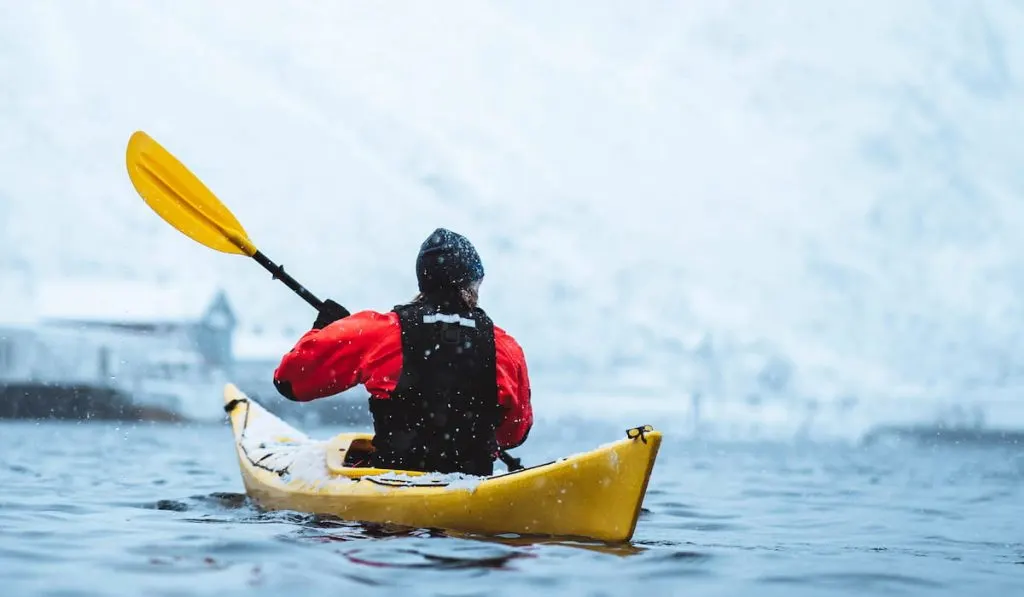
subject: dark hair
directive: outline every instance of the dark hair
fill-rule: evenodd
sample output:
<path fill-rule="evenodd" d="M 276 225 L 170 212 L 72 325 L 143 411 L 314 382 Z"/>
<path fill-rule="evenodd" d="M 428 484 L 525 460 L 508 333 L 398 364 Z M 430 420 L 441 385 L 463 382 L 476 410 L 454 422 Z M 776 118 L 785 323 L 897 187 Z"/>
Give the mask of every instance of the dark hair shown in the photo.
<path fill-rule="evenodd" d="M 467 283 L 457 288 L 454 292 L 450 291 L 441 293 L 435 292 L 426 293 L 421 291 L 416 294 L 411 301 L 414 303 L 419 303 L 429 301 L 439 303 L 456 301 L 462 304 L 465 308 L 473 309 L 478 306 L 479 298 L 479 286 L 482 280 L 476 280 Z"/>

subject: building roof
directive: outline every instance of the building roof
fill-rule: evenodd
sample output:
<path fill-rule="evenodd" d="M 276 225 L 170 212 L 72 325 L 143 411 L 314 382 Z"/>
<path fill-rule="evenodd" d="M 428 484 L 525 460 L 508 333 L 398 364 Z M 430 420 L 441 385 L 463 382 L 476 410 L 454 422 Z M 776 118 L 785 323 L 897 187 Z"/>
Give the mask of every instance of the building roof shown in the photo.
<path fill-rule="evenodd" d="M 224 299 L 224 308 L 231 310 L 219 288 L 201 283 L 190 285 L 164 285 L 146 282 L 95 279 L 81 280 L 63 280 L 42 282 L 36 285 L 36 315 L 42 321 L 104 322 L 109 323 L 177 323 L 201 320 L 218 298 Z"/>

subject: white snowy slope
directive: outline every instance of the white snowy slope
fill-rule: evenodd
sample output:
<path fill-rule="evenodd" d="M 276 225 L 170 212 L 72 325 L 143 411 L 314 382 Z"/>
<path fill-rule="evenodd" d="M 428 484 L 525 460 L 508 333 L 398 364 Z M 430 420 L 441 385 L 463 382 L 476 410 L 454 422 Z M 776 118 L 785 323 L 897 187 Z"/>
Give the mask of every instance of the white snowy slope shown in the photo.
<path fill-rule="evenodd" d="M 80 274 L 224 280 L 247 322 L 302 330 L 314 316 L 298 298 L 245 258 L 212 254 L 161 223 L 135 195 L 124 171 L 123 148 L 132 130 L 145 129 L 181 158 L 234 210 L 260 248 L 321 296 L 331 296 L 351 308 L 385 308 L 414 294 L 412 263 L 418 245 L 436 225 L 464 232 L 480 247 L 488 272 L 484 306 L 525 345 L 535 379 L 538 412 L 564 412 L 581 404 L 619 418 L 638 412 L 687 414 L 697 391 L 703 417 L 801 431 L 855 432 L 877 422 L 932 419 L 953 404 L 981 408 L 993 423 L 1024 426 L 1015 391 L 1021 380 L 1022 192 L 1022 90 L 1024 9 L 1012 2 L 748 2 L 475 2 L 301 3 L 190 2 L 9 2 L 0 6 L 0 260 L 7 269 L 27 264 L 35 275 Z"/>

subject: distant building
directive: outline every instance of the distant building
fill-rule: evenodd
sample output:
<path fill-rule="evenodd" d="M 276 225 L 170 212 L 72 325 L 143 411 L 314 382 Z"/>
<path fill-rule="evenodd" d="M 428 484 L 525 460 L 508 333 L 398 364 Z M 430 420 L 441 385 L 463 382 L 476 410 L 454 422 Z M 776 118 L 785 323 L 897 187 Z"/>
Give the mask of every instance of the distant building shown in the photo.
<path fill-rule="evenodd" d="M 223 290 L 201 284 L 188 287 L 175 287 L 133 282 L 65 281 L 38 286 L 37 318 L 40 324 L 55 327 L 71 327 L 80 330 L 113 330 L 159 337 L 186 350 L 197 351 L 205 365 L 210 367 L 229 368 L 232 362 L 232 338 L 237 319 Z"/>
<path fill-rule="evenodd" d="M 348 423 L 364 425 L 370 421 L 363 389 L 359 388 L 346 392 L 343 398 L 300 404 L 284 400 L 273 387 L 272 376 L 282 356 L 290 350 L 299 336 L 266 333 L 259 329 L 238 335 L 238 319 L 224 290 L 201 283 L 186 287 L 99 279 L 71 280 L 33 284 L 35 292 L 33 317 L 20 316 L 0 325 L 0 417 L 117 418 L 180 418 L 202 421 L 225 421 L 221 398 L 224 384 L 230 381 L 280 415 L 318 423 Z"/>
<path fill-rule="evenodd" d="M 80 393 L 89 388 L 127 395 L 134 405 L 152 410 L 176 414 L 192 420 L 223 420 L 220 398 L 224 382 L 231 380 L 233 364 L 232 339 L 237 319 L 223 290 L 202 285 L 184 288 L 134 282 L 98 280 L 66 280 L 36 285 L 36 324 L 0 327 L 0 381 L 10 387 L 14 384 L 74 388 Z"/>

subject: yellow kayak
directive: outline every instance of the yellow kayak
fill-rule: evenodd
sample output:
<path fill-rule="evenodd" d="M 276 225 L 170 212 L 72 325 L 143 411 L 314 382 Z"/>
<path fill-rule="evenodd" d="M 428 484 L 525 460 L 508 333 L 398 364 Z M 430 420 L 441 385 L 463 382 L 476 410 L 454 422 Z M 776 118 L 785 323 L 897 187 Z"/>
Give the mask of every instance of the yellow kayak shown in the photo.
<path fill-rule="evenodd" d="M 230 383 L 224 389 L 225 411 L 229 413 L 244 486 L 249 497 L 263 509 L 296 511 L 337 516 L 345 520 L 380 523 L 490 535 L 509 534 L 584 538 L 610 542 L 628 542 L 633 535 L 662 437 L 648 425 L 627 430 L 627 437 L 586 452 L 513 472 L 502 472 L 489 477 L 376 469 L 360 465 L 372 450 L 372 433 L 342 433 L 325 440 L 312 439 L 269 412 Z"/>

